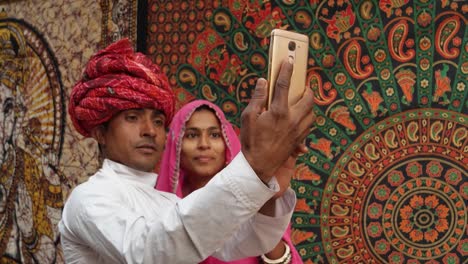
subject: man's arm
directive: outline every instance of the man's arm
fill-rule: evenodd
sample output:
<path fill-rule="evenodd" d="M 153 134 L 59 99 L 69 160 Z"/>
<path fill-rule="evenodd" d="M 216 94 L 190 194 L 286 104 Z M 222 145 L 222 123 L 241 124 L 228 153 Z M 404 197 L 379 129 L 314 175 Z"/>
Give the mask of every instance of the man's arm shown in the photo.
<path fill-rule="evenodd" d="M 240 152 L 230 164 L 203 188 L 176 202 L 166 201 L 164 194 L 154 191 L 149 199 L 156 202 L 145 205 L 151 213 L 150 217 L 125 206 L 127 186 L 116 185 L 109 189 L 109 181 L 76 189 L 70 197 L 64 209 L 60 232 L 68 239 L 90 248 L 101 256 L 104 261 L 115 263 L 196 263 L 218 251 L 225 258 L 230 259 L 262 254 L 272 248 L 281 237 L 290 219 L 295 203 L 295 196 L 293 192 L 277 201 L 279 205 L 278 215 L 273 218 L 256 214 L 260 207 L 277 192 L 278 186 L 271 189 L 259 180 Z M 250 245 L 249 249 L 244 247 Z"/>

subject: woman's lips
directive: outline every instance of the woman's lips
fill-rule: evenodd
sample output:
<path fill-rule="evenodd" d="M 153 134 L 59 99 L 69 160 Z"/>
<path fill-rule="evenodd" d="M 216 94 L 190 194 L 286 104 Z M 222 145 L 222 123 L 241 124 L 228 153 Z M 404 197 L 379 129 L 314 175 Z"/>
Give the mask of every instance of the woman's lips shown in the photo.
<path fill-rule="evenodd" d="M 213 157 L 209 156 L 196 156 L 195 159 L 197 161 L 203 163 L 209 162 L 213 160 Z"/>

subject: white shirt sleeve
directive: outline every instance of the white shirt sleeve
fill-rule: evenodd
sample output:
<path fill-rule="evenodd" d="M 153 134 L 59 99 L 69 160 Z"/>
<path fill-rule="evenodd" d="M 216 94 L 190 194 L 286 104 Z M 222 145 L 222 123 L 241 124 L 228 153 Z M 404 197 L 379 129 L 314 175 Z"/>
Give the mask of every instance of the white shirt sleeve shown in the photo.
<path fill-rule="evenodd" d="M 283 196 L 283 197 L 276 200 L 276 213 L 275 217 L 271 217 L 257 213 L 253 218 L 249 219 L 247 224 L 242 225 L 238 231 L 212 256 L 222 260 L 229 260 L 238 259 L 250 256 L 257 256 L 269 252 L 277 245 L 284 233 L 290 221 L 293 211 L 290 209 L 295 207 L 296 197 L 294 192 L 292 189 L 288 189 Z"/>
<path fill-rule="evenodd" d="M 294 208 L 295 196 L 292 190 L 277 201 L 277 208 L 275 217 L 265 216 L 257 213 L 263 204 L 275 194 L 276 190 L 272 190 L 259 180 L 241 153 L 203 188 L 194 192 L 185 198 L 169 205 L 151 210 L 159 210 L 158 217 L 148 218 L 123 205 L 119 194 L 105 189 L 89 191 L 79 187 L 73 192 L 65 206 L 62 220 L 59 226 L 60 232 L 77 245 L 85 245 L 99 254 L 102 263 L 196 263 L 213 254 L 224 259 L 237 259 L 249 256 L 256 256 L 266 252 L 274 247 L 284 233 Z M 163 194 L 159 193 L 160 199 L 165 199 Z"/>

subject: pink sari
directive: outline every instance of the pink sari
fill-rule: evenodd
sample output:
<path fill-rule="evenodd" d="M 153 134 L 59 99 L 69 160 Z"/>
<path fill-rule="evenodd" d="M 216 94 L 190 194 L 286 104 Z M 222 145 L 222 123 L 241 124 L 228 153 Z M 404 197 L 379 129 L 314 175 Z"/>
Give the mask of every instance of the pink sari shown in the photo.
<path fill-rule="evenodd" d="M 169 128 L 164 152 L 162 158 L 158 179 L 155 188 L 163 191 L 175 193 L 178 197 L 183 197 L 182 191 L 182 187 L 184 183 L 185 173 L 180 167 L 180 156 L 181 146 L 186 124 L 196 109 L 204 105 L 209 107 L 214 110 L 220 122 L 226 147 L 226 161 L 230 162 L 241 149 L 240 141 L 232 126 L 226 118 L 223 112 L 217 105 L 205 100 L 195 100 L 182 107 L 175 115 Z M 200 263 L 207 264 L 218 264 L 222 263 L 241 264 L 253 264 L 262 263 L 259 257 L 252 257 L 236 261 L 226 262 L 217 259 L 212 256 Z M 292 255 L 292 259 L 291 263 L 295 264 L 303 262 L 297 251 L 291 241 L 290 236 L 290 228 L 288 228 L 285 233 L 282 239 L 289 245 Z"/>

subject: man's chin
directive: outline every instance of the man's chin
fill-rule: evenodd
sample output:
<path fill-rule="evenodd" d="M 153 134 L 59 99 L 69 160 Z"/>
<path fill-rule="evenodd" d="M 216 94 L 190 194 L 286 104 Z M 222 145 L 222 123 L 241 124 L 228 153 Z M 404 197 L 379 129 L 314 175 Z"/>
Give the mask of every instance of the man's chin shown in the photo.
<path fill-rule="evenodd" d="M 132 167 L 133 168 L 140 171 L 149 172 L 154 172 L 157 162 L 157 159 L 153 158 L 149 159 L 141 158 L 142 159 L 135 161 L 137 162 L 133 162 Z"/>

